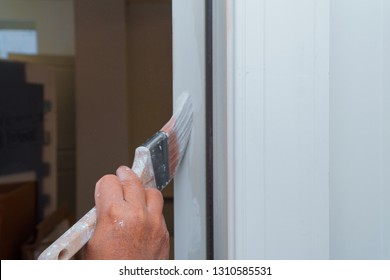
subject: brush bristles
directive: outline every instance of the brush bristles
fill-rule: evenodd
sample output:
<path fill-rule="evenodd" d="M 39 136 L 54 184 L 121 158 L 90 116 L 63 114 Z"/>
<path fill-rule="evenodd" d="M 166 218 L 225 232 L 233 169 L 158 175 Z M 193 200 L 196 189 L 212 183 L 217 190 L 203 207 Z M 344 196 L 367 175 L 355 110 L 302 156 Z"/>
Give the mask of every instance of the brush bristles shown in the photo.
<path fill-rule="evenodd" d="M 185 151 L 189 138 L 191 132 L 192 124 L 192 104 L 190 96 L 188 93 L 183 93 L 178 99 L 175 107 L 175 111 L 172 117 L 168 122 L 161 130 L 166 133 L 168 137 L 169 155 L 169 164 L 170 178 L 172 179 L 175 174 L 178 167 Z"/>

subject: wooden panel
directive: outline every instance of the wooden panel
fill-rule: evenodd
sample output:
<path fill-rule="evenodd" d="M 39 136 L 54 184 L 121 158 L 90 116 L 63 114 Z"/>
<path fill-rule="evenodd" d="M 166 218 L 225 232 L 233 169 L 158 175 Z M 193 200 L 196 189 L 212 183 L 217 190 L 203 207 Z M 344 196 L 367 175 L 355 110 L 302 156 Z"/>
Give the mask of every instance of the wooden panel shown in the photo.
<path fill-rule="evenodd" d="M 36 194 L 37 190 L 36 182 L 20 182 L 16 183 L 0 184 L 0 256 L 1 260 L 8 259 L 12 260 L 21 258 L 21 250 L 22 246 L 34 232 L 34 228 L 36 224 L 37 218 Z"/>
<path fill-rule="evenodd" d="M 21 54 L 9 53 L 7 59 L 9 60 L 13 60 L 25 62 L 40 63 L 45 63 L 45 65 L 69 66 L 72 67 L 74 66 L 74 57 L 72 56 L 60 55 L 53 55 L 41 54 L 35 55 Z"/>

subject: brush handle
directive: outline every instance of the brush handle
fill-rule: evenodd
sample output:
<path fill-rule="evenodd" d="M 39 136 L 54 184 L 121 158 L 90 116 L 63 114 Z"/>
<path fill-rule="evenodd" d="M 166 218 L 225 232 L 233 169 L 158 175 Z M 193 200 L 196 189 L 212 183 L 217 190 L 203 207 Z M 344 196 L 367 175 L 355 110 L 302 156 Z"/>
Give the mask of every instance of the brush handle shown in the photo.
<path fill-rule="evenodd" d="M 51 245 L 39 256 L 38 260 L 67 260 L 73 257 L 88 241 L 93 234 L 95 229 L 96 223 L 96 208 L 94 207 L 86 214 Z"/>
<path fill-rule="evenodd" d="M 73 257 L 88 241 L 93 235 L 96 225 L 96 208 L 94 207 L 53 243 L 39 256 L 38 260 L 67 260 Z M 156 187 L 149 149 L 142 147 L 138 147 L 135 152 L 135 156 L 132 169 L 141 180 L 141 181 L 145 187 Z"/>

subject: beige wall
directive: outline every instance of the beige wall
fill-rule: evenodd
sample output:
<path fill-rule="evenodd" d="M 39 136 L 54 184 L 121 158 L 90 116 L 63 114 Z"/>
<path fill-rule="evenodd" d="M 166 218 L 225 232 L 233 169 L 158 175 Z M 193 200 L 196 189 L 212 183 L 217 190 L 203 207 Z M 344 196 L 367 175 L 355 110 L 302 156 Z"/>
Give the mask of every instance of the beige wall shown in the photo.
<path fill-rule="evenodd" d="M 127 49 L 128 89 L 129 93 L 128 106 L 129 125 L 130 155 L 132 160 L 135 148 L 141 144 L 149 137 L 161 128 L 168 120 L 172 114 L 172 37 L 171 0 L 127 0 Z"/>
<path fill-rule="evenodd" d="M 73 0 L 0 0 L 0 21 L 15 20 L 32 21 L 34 22 L 38 32 L 38 52 L 44 54 L 63 54 L 70 55 L 74 54 L 74 23 Z"/>
<path fill-rule="evenodd" d="M 108 0 L 80 0 L 75 2 L 76 44 L 76 119 L 77 173 L 77 215 L 82 217 L 94 204 L 94 188 L 97 181 L 100 177 L 108 173 L 114 173 L 117 167 L 122 164 L 128 164 L 129 160 L 127 101 L 126 48 L 125 0 L 116 1 Z"/>
<path fill-rule="evenodd" d="M 106 0 L 75 0 L 76 50 L 76 81 L 77 95 L 76 99 L 77 145 L 77 215 L 82 215 L 94 205 L 93 193 L 96 181 L 102 176 L 108 173 L 113 173 L 120 164 L 132 165 L 134 149 L 159 129 L 169 120 L 172 108 L 172 71 L 171 0 L 122 0 L 118 1 Z"/>
<path fill-rule="evenodd" d="M 172 33 L 171 0 L 79 0 L 75 2 L 76 38 L 76 81 L 77 95 L 76 99 L 77 137 L 77 215 L 81 216 L 94 205 L 94 190 L 96 181 L 102 176 L 108 173 L 113 173 L 120 164 L 132 165 L 134 150 L 166 123 L 172 114 Z M 173 187 L 169 186 L 164 193 L 165 199 L 164 214 L 171 237 L 171 245 L 173 247 Z M 172 258 L 174 250 L 171 246 Z"/>

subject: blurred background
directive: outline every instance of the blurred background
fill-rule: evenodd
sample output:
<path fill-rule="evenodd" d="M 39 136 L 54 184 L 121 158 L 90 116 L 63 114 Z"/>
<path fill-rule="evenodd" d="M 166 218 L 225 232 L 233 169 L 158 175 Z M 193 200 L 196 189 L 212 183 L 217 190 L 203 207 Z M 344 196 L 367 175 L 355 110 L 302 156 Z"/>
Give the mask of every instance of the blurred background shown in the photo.
<path fill-rule="evenodd" d="M 172 113 L 172 10 L 170 0 L 87 1 L 59 0 L 0 0 L 0 239 L 0 259 L 33 258 L 76 218 L 82 217 L 94 204 L 93 196 L 95 183 L 103 175 L 114 172 L 122 164 L 131 165 L 135 149 L 166 123 Z M 165 190 L 165 214 L 169 230 L 173 236 L 173 191 L 171 186 Z"/>

